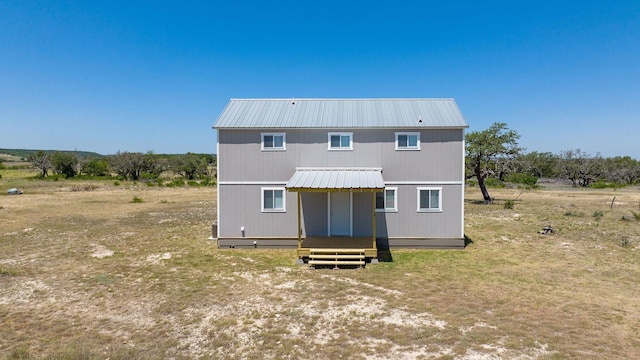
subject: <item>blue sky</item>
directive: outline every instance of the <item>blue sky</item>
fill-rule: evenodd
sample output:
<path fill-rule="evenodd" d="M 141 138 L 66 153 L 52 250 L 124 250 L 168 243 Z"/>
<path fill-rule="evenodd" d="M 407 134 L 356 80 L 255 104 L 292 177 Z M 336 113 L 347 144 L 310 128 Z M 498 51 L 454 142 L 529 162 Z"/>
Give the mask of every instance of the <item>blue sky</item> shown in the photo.
<path fill-rule="evenodd" d="M 0 0 L 0 148 L 80 150 L 111 154 L 119 150 L 164 153 L 214 153 L 216 138 L 211 126 L 230 98 L 375 97 L 455 97 L 472 131 L 485 129 L 495 121 L 504 122 L 521 135 L 520 144 L 529 151 L 551 152 L 579 148 L 593 155 L 640 157 L 640 1 L 349 1 L 345 0 L 269 1 L 52 1 Z"/>

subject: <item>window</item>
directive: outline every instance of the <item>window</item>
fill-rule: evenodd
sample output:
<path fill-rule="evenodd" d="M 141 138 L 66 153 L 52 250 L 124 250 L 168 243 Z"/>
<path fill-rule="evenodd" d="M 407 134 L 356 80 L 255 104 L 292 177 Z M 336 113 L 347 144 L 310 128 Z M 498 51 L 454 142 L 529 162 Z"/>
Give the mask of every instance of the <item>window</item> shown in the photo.
<path fill-rule="evenodd" d="M 384 192 L 376 192 L 376 211 L 385 211 L 390 212 L 397 211 L 397 207 L 396 198 L 397 188 L 385 188 Z"/>
<path fill-rule="evenodd" d="M 396 132 L 396 150 L 420 150 L 420 133 L 416 132 L 408 133 L 400 132 Z"/>
<path fill-rule="evenodd" d="M 329 150 L 353 150 L 352 143 L 352 133 L 329 133 L 328 136 Z"/>
<path fill-rule="evenodd" d="M 441 194 L 442 188 L 427 188 L 419 187 L 418 190 L 417 203 L 418 201 L 418 212 L 427 212 L 442 211 L 441 200 Z"/>
<path fill-rule="evenodd" d="M 286 150 L 286 137 L 285 133 L 262 133 L 261 136 L 262 137 L 261 144 L 261 149 L 264 151 L 269 151 Z"/>
<path fill-rule="evenodd" d="M 285 193 L 284 188 L 262 188 L 262 212 L 285 212 Z"/>

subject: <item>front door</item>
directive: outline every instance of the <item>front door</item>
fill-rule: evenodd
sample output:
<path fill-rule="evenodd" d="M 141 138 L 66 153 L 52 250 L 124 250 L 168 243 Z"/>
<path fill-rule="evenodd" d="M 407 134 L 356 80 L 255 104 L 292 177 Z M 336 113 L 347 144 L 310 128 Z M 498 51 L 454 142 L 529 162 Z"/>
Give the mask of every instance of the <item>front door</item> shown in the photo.
<path fill-rule="evenodd" d="M 351 192 L 329 192 L 329 232 L 330 236 L 351 236 Z"/>

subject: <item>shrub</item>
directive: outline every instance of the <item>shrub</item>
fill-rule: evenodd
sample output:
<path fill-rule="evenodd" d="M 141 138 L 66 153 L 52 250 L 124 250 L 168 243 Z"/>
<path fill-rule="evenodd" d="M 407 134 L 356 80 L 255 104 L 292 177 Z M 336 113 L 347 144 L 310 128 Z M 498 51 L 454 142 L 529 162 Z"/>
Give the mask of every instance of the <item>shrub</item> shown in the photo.
<path fill-rule="evenodd" d="M 116 180 L 113 184 L 115 185 L 113 186 L 120 186 L 120 182 Z"/>
<path fill-rule="evenodd" d="M 198 181 L 193 180 L 189 180 L 186 184 L 192 187 L 197 187 L 201 185 L 197 182 Z"/>
<path fill-rule="evenodd" d="M 635 220 L 640 221 L 640 213 L 637 213 L 633 211 L 631 211 L 632 214 Z"/>
<path fill-rule="evenodd" d="M 503 182 L 502 183 L 499 179 L 493 178 L 487 178 L 485 181 L 485 185 L 488 187 L 500 188 L 504 188 L 505 186 Z"/>
<path fill-rule="evenodd" d="M 71 191 L 73 192 L 82 191 L 92 191 L 97 189 L 98 188 L 97 186 L 92 184 L 87 184 L 89 185 L 74 185 L 71 187 Z"/>
<path fill-rule="evenodd" d="M 158 178 L 159 174 L 156 173 L 142 172 L 140 178 L 144 180 L 154 180 Z"/>
<path fill-rule="evenodd" d="M 80 172 L 90 176 L 104 176 L 108 175 L 108 162 L 106 159 L 92 158 L 88 158 L 83 164 Z"/>
<path fill-rule="evenodd" d="M 66 179 L 67 178 L 66 175 L 62 174 L 52 174 L 54 175 L 50 175 L 44 178 L 44 180 L 49 181 L 58 181 L 62 179 Z"/>
<path fill-rule="evenodd" d="M 18 273 L 13 269 L 11 269 L 7 267 L 0 266 L 0 276 L 14 276 Z"/>
<path fill-rule="evenodd" d="M 595 189 L 614 188 L 622 188 L 626 186 L 623 184 L 612 182 L 600 181 L 598 181 L 591 184 L 590 187 Z"/>
<path fill-rule="evenodd" d="M 604 215 L 604 212 L 602 211 L 594 211 L 593 215 L 592 216 L 594 217 L 595 221 L 600 221 Z"/>
<path fill-rule="evenodd" d="M 538 179 L 537 177 L 529 175 L 522 173 L 511 173 L 506 179 L 506 181 L 513 183 L 524 184 L 532 187 L 536 186 Z"/>
<path fill-rule="evenodd" d="M 136 196 L 135 195 L 131 201 L 131 203 L 142 203 L 143 201 L 144 200 Z"/>
<path fill-rule="evenodd" d="M 168 187 L 180 187 L 184 186 L 184 181 L 181 179 L 173 179 L 173 180 L 165 185 Z"/>
<path fill-rule="evenodd" d="M 216 186 L 216 181 L 211 178 L 205 177 L 200 183 L 201 186 Z"/>
<path fill-rule="evenodd" d="M 506 200 L 503 207 L 505 208 L 503 209 L 513 209 L 514 205 L 514 201 L 512 200 Z"/>

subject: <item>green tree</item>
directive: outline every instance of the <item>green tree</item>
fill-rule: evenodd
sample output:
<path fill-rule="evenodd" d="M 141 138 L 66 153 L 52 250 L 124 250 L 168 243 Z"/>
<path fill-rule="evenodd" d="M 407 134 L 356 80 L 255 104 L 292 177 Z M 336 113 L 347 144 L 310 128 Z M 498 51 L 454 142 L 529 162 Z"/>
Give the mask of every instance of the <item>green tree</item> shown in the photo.
<path fill-rule="evenodd" d="M 157 179 L 161 174 L 167 167 L 167 160 L 165 157 L 156 154 L 152 151 L 148 151 L 143 157 L 143 172 L 146 178 L 153 178 Z"/>
<path fill-rule="evenodd" d="M 52 154 L 51 159 L 51 163 L 54 171 L 58 174 L 64 174 L 66 178 L 72 178 L 77 174 L 77 170 L 80 162 L 78 157 L 75 153 L 65 152 L 59 152 L 57 151 Z"/>
<path fill-rule="evenodd" d="M 52 169 L 52 165 L 49 153 L 40 150 L 29 154 L 28 160 L 33 168 L 39 172 L 39 176 L 43 178 L 47 176 L 50 169 Z"/>
<path fill-rule="evenodd" d="M 518 172 L 539 178 L 554 178 L 558 176 L 558 172 L 560 157 L 548 152 L 539 153 L 534 151 L 523 155 L 518 156 L 517 160 L 518 166 Z"/>
<path fill-rule="evenodd" d="M 205 175 L 206 177 L 210 159 L 205 156 L 201 156 L 196 154 L 190 153 L 172 159 L 172 171 L 184 177 L 189 180 L 193 180 L 198 178 Z"/>
<path fill-rule="evenodd" d="M 508 129 L 507 124 L 496 122 L 487 129 L 482 131 L 475 131 L 466 135 L 466 152 L 467 178 L 475 177 L 482 192 L 485 203 L 490 203 L 492 200 L 486 187 L 485 180 L 490 176 L 495 176 L 498 169 L 497 164 L 501 164 L 507 162 L 519 154 L 521 150 L 518 146 L 517 141 L 520 137 L 516 131 Z"/>
<path fill-rule="evenodd" d="M 82 165 L 81 172 L 84 174 L 92 176 L 104 176 L 108 175 L 109 171 L 109 165 L 106 159 L 92 157 L 85 160 Z"/>
<path fill-rule="evenodd" d="M 140 153 L 122 152 L 118 151 L 115 155 L 112 155 L 108 158 L 109 164 L 112 170 L 119 175 L 131 180 L 139 180 L 144 172 L 150 174 L 157 176 L 162 170 L 158 165 L 158 160 L 156 155 L 151 152 L 144 154 Z"/>

